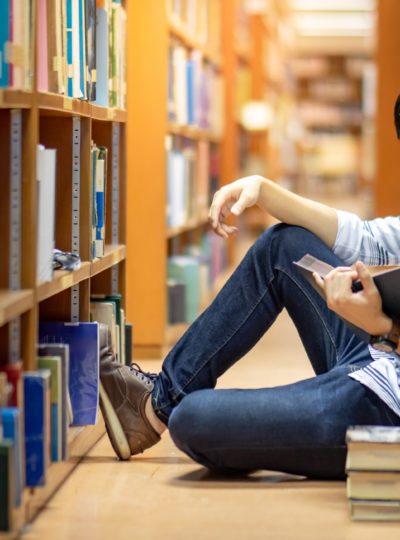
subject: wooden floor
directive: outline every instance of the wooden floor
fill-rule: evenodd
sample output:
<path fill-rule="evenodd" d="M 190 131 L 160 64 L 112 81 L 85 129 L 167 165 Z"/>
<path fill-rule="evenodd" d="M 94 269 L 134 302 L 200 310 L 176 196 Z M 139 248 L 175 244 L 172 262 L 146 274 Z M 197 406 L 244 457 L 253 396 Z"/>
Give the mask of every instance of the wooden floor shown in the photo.
<path fill-rule="evenodd" d="M 260 472 L 242 480 L 216 479 L 176 449 L 166 432 L 161 442 L 141 456 L 132 458 L 130 462 L 117 462 L 106 436 L 98 443 L 47 505 L 24 535 L 24 540 L 79 540 L 83 539 L 142 540 L 218 539 L 241 540 L 263 539 L 280 540 L 292 539 L 341 540 L 398 540 L 400 536 L 400 524 L 353 522 L 349 519 L 345 482 L 316 482 L 283 474 Z M 271 330 L 250 353 L 221 378 L 219 387 L 247 387 L 270 386 L 293 381 L 313 375 L 299 340 L 285 312 Z M 145 369 L 158 370 L 159 361 L 150 361 L 144 364 Z"/>

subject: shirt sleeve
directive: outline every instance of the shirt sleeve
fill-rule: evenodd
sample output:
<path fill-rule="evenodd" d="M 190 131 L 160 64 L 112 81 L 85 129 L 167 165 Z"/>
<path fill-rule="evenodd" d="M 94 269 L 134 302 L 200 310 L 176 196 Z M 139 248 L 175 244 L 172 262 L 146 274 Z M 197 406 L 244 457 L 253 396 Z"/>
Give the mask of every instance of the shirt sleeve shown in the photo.
<path fill-rule="evenodd" d="M 351 265 L 358 260 L 362 261 L 368 265 L 387 265 L 398 264 L 400 261 L 400 218 L 397 216 L 392 216 L 364 221 L 354 214 L 343 210 L 336 210 L 338 218 L 338 229 L 336 239 L 333 248 L 334 253 L 342 260 L 345 265 Z"/>

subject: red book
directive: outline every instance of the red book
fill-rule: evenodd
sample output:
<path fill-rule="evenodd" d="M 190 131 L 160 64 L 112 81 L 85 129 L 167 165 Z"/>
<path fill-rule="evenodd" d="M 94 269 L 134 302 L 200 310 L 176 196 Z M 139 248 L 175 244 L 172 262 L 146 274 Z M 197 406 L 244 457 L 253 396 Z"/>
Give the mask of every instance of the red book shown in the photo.
<path fill-rule="evenodd" d="M 19 363 L 7 364 L 0 367 L 0 371 L 7 373 L 7 378 L 8 382 L 12 385 L 13 389 L 10 404 L 10 406 L 14 407 L 23 406 L 20 399 L 22 395 L 21 389 L 22 379 L 22 362 L 17 362 Z"/>

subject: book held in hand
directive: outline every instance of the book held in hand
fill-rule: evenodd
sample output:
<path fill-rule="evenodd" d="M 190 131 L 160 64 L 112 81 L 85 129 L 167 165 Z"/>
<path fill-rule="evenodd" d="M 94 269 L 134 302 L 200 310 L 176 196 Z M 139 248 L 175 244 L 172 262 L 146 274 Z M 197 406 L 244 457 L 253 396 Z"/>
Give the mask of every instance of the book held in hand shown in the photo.
<path fill-rule="evenodd" d="M 400 266 L 396 267 L 390 267 L 387 269 L 373 274 L 373 279 L 382 299 L 382 306 L 383 310 L 389 317 L 400 318 Z M 302 274 L 318 293 L 325 299 L 324 291 L 318 286 L 313 277 L 313 273 L 318 273 L 323 280 L 334 267 L 320 260 L 309 254 L 305 254 L 299 261 L 294 261 L 294 263 Z M 343 319 L 346 325 L 353 331 L 356 336 L 369 343 L 370 336 L 367 332 L 346 320 Z M 352 289 L 355 293 L 362 290 L 361 281 L 357 280 L 353 282 Z"/>

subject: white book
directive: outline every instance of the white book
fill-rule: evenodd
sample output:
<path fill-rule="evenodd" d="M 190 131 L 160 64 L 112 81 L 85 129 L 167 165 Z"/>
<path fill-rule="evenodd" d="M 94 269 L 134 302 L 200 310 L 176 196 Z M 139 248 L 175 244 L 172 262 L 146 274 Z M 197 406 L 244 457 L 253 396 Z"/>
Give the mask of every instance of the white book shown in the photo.
<path fill-rule="evenodd" d="M 105 324 L 110 328 L 111 336 L 111 340 L 112 350 L 115 356 L 117 353 L 117 330 L 115 308 L 115 304 L 112 302 L 103 301 L 105 302 L 90 302 L 90 314 L 92 322 L 99 322 Z"/>
<path fill-rule="evenodd" d="M 56 178 L 56 149 L 47 149 L 41 145 L 37 145 L 36 168 L 36 176 L 38 183 L 38 230 L 37 253 L 37 282 L 51 281 L 53 278 L 53 258 L 55 226 L 55 200 Z"/>
<path fill-rule="evenodd" d="M 82 93 L 80 87 L 80 42 L 79 27 L 80 29 L 79 20 L 79 0 L 72 0 L 72 59 L 73 63 L 72 65 L 73 73 L 72 77 L 73 93 L 73 98 L 82 98 Z"/>
<path fill-rule="evenodd" d="M 176 121 L 178 125 L 187 125 L 188 121 L 187 81 L 187 54 L 186 49 L 182 46 L 176 46 L 173 51 L 173 76 L 174 96 L 176 112 Z"/>

